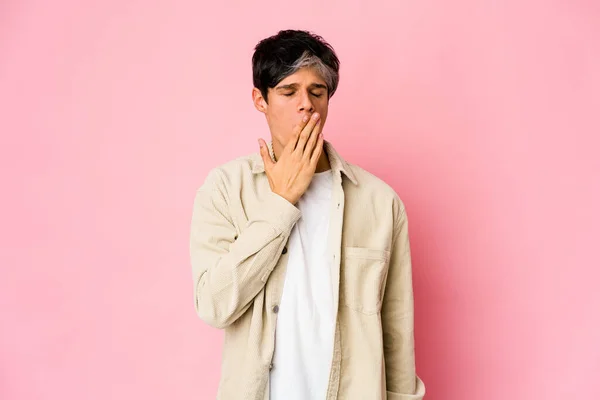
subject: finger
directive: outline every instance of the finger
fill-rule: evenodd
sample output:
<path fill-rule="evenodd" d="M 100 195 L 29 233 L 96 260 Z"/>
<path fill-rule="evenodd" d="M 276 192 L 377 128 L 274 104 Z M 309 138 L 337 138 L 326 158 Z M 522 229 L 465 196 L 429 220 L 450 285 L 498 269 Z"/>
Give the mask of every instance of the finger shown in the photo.
<path fill-rule="evenodd" d="M 315 147 L 312 153 L 311 160 L 310 158 L 311 167 L 316 168 L 316 166 L 321 155 L 323 150 L 324 138 L 323 134 L 319 133 L 317 142 Z"/>
<path fill-rule="evenodd" d="M 315 145 L 317 142 L 320 134 L 322 130 L 322 122 L 319 118 L 319 120 L 312 131 L 303 153 L 303 158 L 308 161 L 311 159 Z"/>
<path fill-rule="evenodd" d="M 260 154 L 263 160 L 265 168 L 265 170 L 269 169 L 275 164 L 272 159 L 269 153 L 269 151 L 267 145 L 263 139 L 259 139 L 260 150 Z"/>
<path fill-rule="evenodd" d="M 302 154 L 304 151 L 307 142 L 316 124 L 320 119 L 320 115 L 315 112 L 310 119 L 300 134 L 297 145 L 295 150 L 300 152 Z"/>
<path fill-rule="evenodd" d="M 299 138 L 302 131 L 305 127 L 310 117 L 306 114 L 301 120 L 299 123 L 294 126 L 293 131 L 292 137 L 285 147 L 284 150 L 289 153 L 293 152 L 295 149 Z"/>

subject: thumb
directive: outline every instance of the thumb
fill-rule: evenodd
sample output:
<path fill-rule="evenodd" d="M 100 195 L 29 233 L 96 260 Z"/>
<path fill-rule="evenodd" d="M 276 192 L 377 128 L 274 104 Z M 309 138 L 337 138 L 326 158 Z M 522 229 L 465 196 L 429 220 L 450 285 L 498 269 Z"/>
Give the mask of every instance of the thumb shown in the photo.
<path fill-rule="evenodd" d="M 270 168 L 275 164 L 271 158 L 269 152 L 268 148 L 266 144 L 263 139 L 259 139 L 260 153 L 262 157 L 265 166 L 265 170 Z"/>

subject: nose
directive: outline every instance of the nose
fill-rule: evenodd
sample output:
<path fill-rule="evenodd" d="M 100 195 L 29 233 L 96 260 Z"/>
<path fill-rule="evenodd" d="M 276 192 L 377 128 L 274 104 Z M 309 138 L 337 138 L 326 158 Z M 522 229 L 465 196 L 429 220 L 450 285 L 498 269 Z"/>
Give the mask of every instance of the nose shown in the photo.
<path fill-rule="evenodd" d="M 311 100 L 310 94 L 306 92 L 300 96 L 300 102 L 298 106 L 298 111 L 300 112 L 304 112 L 312 114 L 315 110 L 314 111 L 314 106 Z"/>

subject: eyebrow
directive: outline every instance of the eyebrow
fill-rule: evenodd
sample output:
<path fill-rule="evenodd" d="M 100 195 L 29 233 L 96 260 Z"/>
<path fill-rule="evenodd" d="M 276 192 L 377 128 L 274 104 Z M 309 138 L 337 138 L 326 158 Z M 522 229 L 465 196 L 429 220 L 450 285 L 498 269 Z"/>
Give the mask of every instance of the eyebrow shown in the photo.
<path fill-rule="evenodd" d="M 283 85 L 276 88 L 276 90 L 284 90 L 297 89 L 298 85 L 297 83 L 293 83 L 291 84 Z M 309 89 L 327 89 L 327 86 L 323 84 L 317 83 L 311 83 L 313 84 L 309 85 Z"/>

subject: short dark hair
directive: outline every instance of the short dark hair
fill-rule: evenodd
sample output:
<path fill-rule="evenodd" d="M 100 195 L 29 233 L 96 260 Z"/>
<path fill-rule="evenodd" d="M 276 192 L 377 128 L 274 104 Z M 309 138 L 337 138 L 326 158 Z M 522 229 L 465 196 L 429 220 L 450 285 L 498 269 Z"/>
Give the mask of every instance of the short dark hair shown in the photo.
<path fill-rule="evenodd" d="M 340 62 L 332 46 L 320 36 L 304 30 L 281 30 L 276 35 L 263 39 L 257 44 L 252 58 L 253 78 L 254 87 L 259 88 L 266 102 L 268 89 L 273 88 L 286 77 L 294 73 L 302 67 L 316 67 L 328 85 L 328 98 L 332 97 L 336 90 L 339 82 L 339 72 Z"/>

